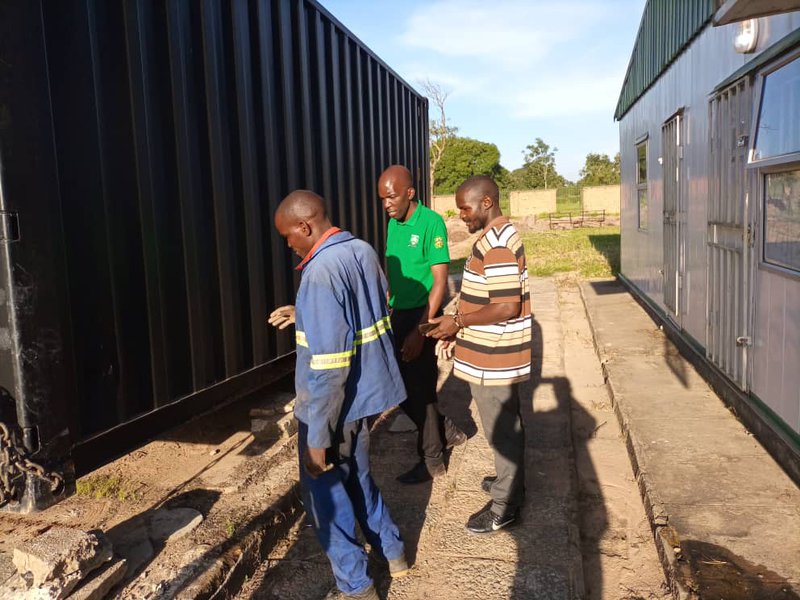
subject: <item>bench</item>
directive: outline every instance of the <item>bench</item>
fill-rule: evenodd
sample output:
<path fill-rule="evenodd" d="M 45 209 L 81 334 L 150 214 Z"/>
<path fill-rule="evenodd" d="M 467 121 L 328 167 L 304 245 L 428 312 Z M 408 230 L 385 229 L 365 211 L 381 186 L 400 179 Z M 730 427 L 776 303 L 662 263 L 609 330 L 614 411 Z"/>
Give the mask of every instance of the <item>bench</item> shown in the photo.
<path fill-rule="evenodd" d="M 562 213 L 549 213 L 549 227 L 551 230 L 560 228 L 564 229 L 587 226 L 602 226 L 605 221 L 605 210 L 599 210 L 595 211 L 585 211 Z"/>

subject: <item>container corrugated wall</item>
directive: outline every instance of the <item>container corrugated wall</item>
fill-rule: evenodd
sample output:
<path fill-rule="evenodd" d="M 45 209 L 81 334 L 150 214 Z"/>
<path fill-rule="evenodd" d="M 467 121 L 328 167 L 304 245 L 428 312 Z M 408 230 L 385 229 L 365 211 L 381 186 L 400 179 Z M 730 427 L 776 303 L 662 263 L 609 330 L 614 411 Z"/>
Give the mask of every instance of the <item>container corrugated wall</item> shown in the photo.
<path fill-rule="evenodd" d="M 689 43 L 695 35 L 699 33 L 712 16 L 716 7 L 716 0 L 648 0 L 644 10 L 640 26 L 615 112 L 615 119 L 619 120 L 645 91 L 650 87 Z"/>
<path fill-rule="evenodd" d="M 20 422 L 41 460 L 63 459 L 72 449 L 80 472 L 188 414 L 175 408 L 178 399 L 190 414 L 265 380 L 264 367 L 293 350 L 292 335 L 265 327 L 265 316 L 273 307 L 293 301 L 293 260 L 270 220 L 275 207 L 284 195 L 297 187 L 315 189 L 330 202 L 334 222 L 383 250 L 386 219 L 375 192 L 377 176 L 385 166 L 398 162 L 410 167 L 422 195 L 427 188 L 427 102 L 324 9 L 312 0 L 80 0 L 45 1 L 1 0 L 0 5 L 0 154 L 3 192 L 1 209 L 18 223 L 19 240 L 2 242 L 0 326 L 10 343 L 0 344 L 0 383 Z M 114 431 L 110 429 L 134 421 L 142 426 Z"/>

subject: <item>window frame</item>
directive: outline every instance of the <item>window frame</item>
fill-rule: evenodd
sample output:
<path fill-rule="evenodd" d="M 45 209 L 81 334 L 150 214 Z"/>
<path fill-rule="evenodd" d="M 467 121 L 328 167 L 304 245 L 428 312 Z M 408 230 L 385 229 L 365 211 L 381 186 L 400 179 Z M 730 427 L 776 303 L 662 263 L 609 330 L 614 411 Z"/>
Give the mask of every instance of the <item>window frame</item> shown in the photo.
<path fill-rule="evenodd" d="M 635 180 L 636 186 L 637 214 L 637 230 L 645 233 L 649 231 L 650 204 L 649 189 L 649 133 L 637 138 L 634 144 L 636 155 L 636 176 Z M 639 148 L 644 147 L 645 176 L 643 181 L 640 180 L 639 155 Z M 646 200 L 645 204 L 647 211 L 645 222 L 642 222 L 642 211 L 641 192 L 643 192 Z"/>
<path fill-rule="evenodd" d="M 766 77 L 786 65 L 796 60 L 800 60 L 800 47 L 796 47 L 778 59 L 766 65 L 756 73 L 755 79 L 753 115 L 750 133 L 748 157 L 746 168 L 755 170 L 757 178 L 756 187 L 758 204 L 757 208 L 758 220 L 755 227 L 756 231 L 755 242 L 758 247 L 758 269 L 771 272 L 795 280 L 800 280 L 800 267 L 794 268 L 767 261 L 766 249 L 767 229 L 767 176 L 793 171 L 800 169 L 800 150 L 785 154 L 758 160 L 754 159 L 757 141 L 757 135 L 765 85 Z"/>
<path fill-rule="evenodd" d="M 758 129 L 760 120 L 766 77 L 790 63 L 800 59 L 800 46 L 766 66 L 757 72 L 754 93 L 754 110 L 748 142 L 749 146 L 747 168 L 764 168 L 796 161 L 800 161 L 800 150 L 791 153 L 760 159 L 755 159 Z"/>

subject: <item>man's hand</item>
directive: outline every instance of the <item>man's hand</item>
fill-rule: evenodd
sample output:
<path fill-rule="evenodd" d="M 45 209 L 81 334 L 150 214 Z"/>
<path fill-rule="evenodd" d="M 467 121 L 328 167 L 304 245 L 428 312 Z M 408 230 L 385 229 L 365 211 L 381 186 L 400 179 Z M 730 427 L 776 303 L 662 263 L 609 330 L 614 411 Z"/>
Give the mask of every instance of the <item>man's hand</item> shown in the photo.
<path fill-rule="evenodd" d="M 281 330 L 295 323 L 295 307 L 292 305 L 286 305 L 276 309 L 269 315 L 268 324 L 272 325 Z"/>
<path fill-rule="evenodd" d="M 326 463 L 326 448 L 312 448 L 308 447 L 304 456 L 304 463 L 306 472 L 312 479 L 316 479 L 321 474 L 328 470 L 328 466 Z"/>
<path fill-rule="evenodd" d="M 438 324 L 436 328 L 426 334 L 429 337 L 437 339 L 453 338 L 459 330 L 459 326 L 456 322 L 454 317 L 450 315 L 443 315 L 445 316 L 429 319 L 429 322 Z"/>
<path fill-rule="evenodd" d="M 411 330 L 404 340 L 401 351 L 401 357 L 404 362 L 409 362 L 414 360 L 421 354 L 425 340 L 416 327 Z"/>
<path fill-rule="evenodd" d="M 455 341 L 451 339 L 439 339 L 436 344 L 435 351 L 438 358 L 448 360 L 452 358 L 455 348 Z"/>

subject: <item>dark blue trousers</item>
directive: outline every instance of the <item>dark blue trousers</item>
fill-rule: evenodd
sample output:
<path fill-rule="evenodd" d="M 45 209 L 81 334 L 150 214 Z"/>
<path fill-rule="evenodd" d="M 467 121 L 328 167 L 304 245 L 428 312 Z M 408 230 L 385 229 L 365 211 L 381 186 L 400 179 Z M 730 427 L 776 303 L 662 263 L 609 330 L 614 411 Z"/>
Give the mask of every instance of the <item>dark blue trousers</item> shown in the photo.
<path fill-rule="evenodd" d="M 343 426 L 340 437 L 328 452 L 328 461 L 336 466 L 313 479 L 307 474 L 303 465 L 303 456 L 307 447 L 308 426 L 299 421 L 298 445 L 300 460 L 300 482 L 306 511 L 314 527 L 318 538 L 331 563 L 338 588 L 346 594 L 358 594 L 373 584 L 367 572 L 367 555 L 357 536 L 356 525 L 359 525 L 368 543 L 386 559 L 395 559 L 404 554 L 404 546 L 398 529 L 391 517 L 380 492 L 369 472 L 369 428 L 366 418 Z"/>

